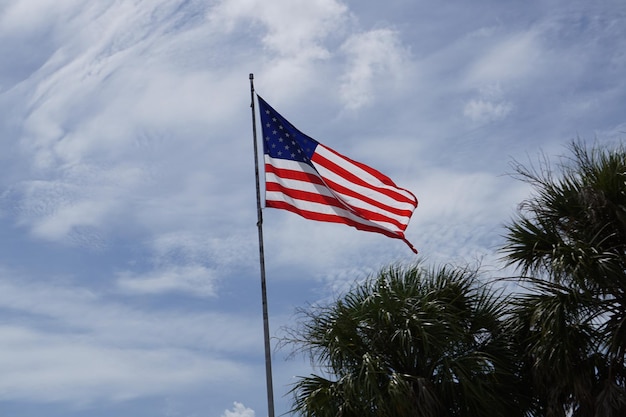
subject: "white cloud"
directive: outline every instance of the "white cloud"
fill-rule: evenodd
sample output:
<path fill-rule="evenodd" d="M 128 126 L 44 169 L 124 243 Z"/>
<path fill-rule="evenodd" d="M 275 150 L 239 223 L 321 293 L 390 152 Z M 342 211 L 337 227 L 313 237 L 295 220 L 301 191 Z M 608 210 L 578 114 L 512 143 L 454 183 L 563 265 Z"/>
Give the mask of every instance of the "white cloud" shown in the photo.
<path fill-rule="evenodd" d="M 496 102 L 496 103 L 482 99 L 471 99 L 466 105 L 463 112 L 465 116 L 476 122 L 488 122 L 501 119 L 507 116 L 510 112 L 512 108 L 511 104 L 504 102 Z"/>
<path fill-rule="evenodd" d="M 107 299 L 105 295 L 66 284 L 58 284 L 59 280 L 51 278 L 45 283 L 34 283 L 24 277 L 6 278 L 15 274 L 3 269 L 0 273 L 0 308 L 8 321 L 0 325 L 0 338 L 4 341 L 0 349 L 0 373 L 6 376 L 0 382 L 0 398 L 7 400 L 21 400 L 41 402 L 64 401 L 81 404 L 99 400 L 116 401 L 139 397 L 184 391 L 199 386 L 222 387 L 250 380 L 250 368 L 244 363 L 226 358 L 226 353 L 243 355 L 254 353 L 262 344 L 258 323 L 244 316 L 215 313 L 170 312 L 133 309 Z"/>
<path fill-rule="evenodd" d="M 492 34 L 494 39 L 498 39 L 486 53 L 480 55 L 470 70 L 468 78 L 471 84 L 479 85 L 513 81 L 537 72 L 543 67 L 542 62 L 545 52 L 539 39 L 539 33 L 537 29 L 506 36 L 500 40 L 501 35 L 497 33 Z"/>
<path fill-rule="evenodd" d="M 170 266 L 150 272 L 139 274 L 134 274 L 127 272 L 121 273 L 118 279 L 117 284 L 122 291 L 139 294 L 157 294 L 171 292 L 182 292 L 191 295 L 203 297 L 216 295 L 215 282 L 216 279 L 214 271 L 201 265 L 188 265 L 186 266 Z"/>
<path fill-rule="evenodd" d="M 223 417 L 255 417 L 255 413 L 252 409 L 245 407 L 242 403 L 235 402 L 232 410 L 226 410 L 222 416 Z"/>
<path fill-rule="evenodd" d="M 68 281 L 59 284 L 60 279 L 52 276 L 46 283 L 33 283 L 27 277 L 7 278 L 16 274 L 3 270 L 0 274 L 0 307 L 16 313 L 28 313 L 33 320 L 41 319 L 51 324 L 50 329 L 54 329 L 53 324 L 78 335 L 90 335 L 93 341 L 121 347 L 143 346 L 147 343 L 160 347 L 186 348 L 199 342 L 205 348 L 214 351 L 230 351 L 244 352 L 255 349 L 256 340 L 259 336 L 246 316 L 206 311 L 198 313 L 172 312 L 167 310 L 155 311 L 129 308 L 119 301 L 112 301 L 104 293 L 97 293 L 75 285 Z M 219 334 L 221 338 L 213 338 L 214 334 Z M 30 320 L 21 322 L 29 325 Z"/>
<path fill-rule="evenodd" d="M 17 215 L 22 225 L 29 227 L 35 236 L 46 239 L 62 241 L 78 229 L 87 227 L 109 232 L 121 225 L 149 229 L 154 232 L 180 230 L 180 222 L 206 222 L 197 213 L 203 212 L 208 220 L 211 211 L 220 210 L 214 199 L 226 185 L 207 165 L 217 166 L 222 154 L 213 151 L 216 141 L 238 148 L 238 143 L 226 140 L 219 133 L 206 140 L 204 133 L 209 125 L 218 130 L 235 106 L 226 98 L 215 104 L 214 95 L 230 97 L 221 90 L 229 88 L 227 82 L 210 79 L 205 75 L 166 76 L 153 67 L 152 77 L 136 77 L 136 71 L 117 73 L 97 88 L 90 85 L 83 89 L 64 88 L 71 85 L 75 76 L 64 78 L 49 93 L 55 99 L 38 101 L 25 124 L 25 134 L 21 139 L 20 157 L 31 166 L 25 176 L 46 177 L 45 181 L 28 179 L 13 185 L 14 195 L 20 198 Z M 224 200 L 221 207 L 237 203 L 234 198 Z M 227 211 L 235 216 L 236 210 Z"/>
<path fill-rule="evenodd" d="M 84 195 L 79 196 L 80 201 L 72 200 L 77 197 L 71 190 L 73 187 L 62 184 L 44 183 L 30 183 L 28 194 L 25 198 L 31 201 L 34 206 L 42 204 L 41 211 L 32 206 L 27 210 L 36 216 L 23 217 L 22 221 L 33 220 L 32 229 L 34 235 L 40 238 L 52 240 L 61 240 L 68 235 L 73 229 L 83 227 L 99 227 L 106 212 L 113 209 L 114 200 L 108 199 L 101 199 L 94 196 L 89 197 Z"/>
<path fill-rule="evenodd" d="M 430 262 L 450 262 L 454 261 L 471 262 L 482 256 L 486 257 L 485 261 L 491 265 L 497 265 L 497 250 L 501 241 L 502 225 L 511 215 L 517 204 L 528 195 L 528 184 L 518 182 L 507 176 L 498 176 L 488 171 L 475 171 L 469 172 L 432 168 L 425 171 L 419 182 L 419 192 L 420 204 L 412 222 L 413 226 L 407 236 Z"/>
<path fill-rule="evenodd" d="M 74 9 L 81 2 L 77 0 L 16 0 L 6 4 L 6 8 L 0 10 L 3 14 L 0 14 L 0 32 L 6 31 L 15 32 L 27 32 L 37 30 L 49 25 L 51 21 L 58 19 Z"/>
<path fill-rule="evenodd" d="M 66 241 L 68 237 L 80 231 L 89 229 L 104 236 L 108 233 L 103 226 L 107 224 L 112 225 L 124 220 L 118 216 L 135 203 L 139 188 L 150 182 L 150 173 L 138 164 L 134 165 L 121 162 L 113 170 L 93 164 L 81 162 L 77 164 L 62 167 L 56 179 L 54 175 L 45 180 L 26 180 L 13 184 L 10 194 L 16 201 L 13 210 L 20 224 L 29 227 L 32 234 L 38 238 L 53 241 Z"/>
<path fill-rule="evenodd" d="M 334 83 L 335 67 L 327 64 L 337 55 L 336 47 L 351 29 L 353 19 L 346 5 L 337 0 L 276 0 L 272 1 L 254 0 L 221 0 L 208 12 L 208 24 L 212 29 L 212 33 L 218 33 L 221 37 L 229 35 L 238 42 L 245 42 L 250 48 L 243 70 L 256 73 L 258 86 L 265 91 L 272 91 L 274 99 L 285 97 L 292 99 L 300 94 L 316 89 L 321 84 Z"/>
<path fill-rule="evenodd" d="M 0 336 L 4 342 L 0 350 L 0 369 L 4 377 L 0 383 L 0 398 L 7 400 L 33 400 L 38 402 L 65 401 L 82 404 L 104 399 L 116 401 L 188 389 L 198 384 L 229 383 L 246 377 L 246 372 L 237 364 L 224 360 L 218 360 L 186 350 L 165 348 L 160 349 L 132 348 L 121 348 L 113 346 L 104 346 L 83 335 L 52 334 L 13 326 L 0 326 Z"/>
<path fill-rule="evenodd" d="M 468 101 L 464 107 L 463 114 L 474 122 L 485 123 L 500 120 L 506 117 L 513 109 L 513 105 L 504 99 L 504 94 L 498 82 L 497 84 L 487 85 L 479 90 L 478 98 L 474 98 Z"/>
<path fill-rule="evenodd" d="M 236 269 L 240 274 L 242 270 L 252 270 L 256 272 L 258 268 L 258 261 L 256 257 L 258 251 L 254 221 L 252 216 L 249 220 L 249 226 L 247 233 L 237 232 L 213 234 L 208 234 L 203 230 L 175 230 L 171 232 L 161 233 L 149 242 L 150 248 L 153 253 L 151 261 L 155 266 L 172 265 L 203 265 L 208 262 L 214 270 L 213 274 L 222 276 L 227 275 Z"/>
<path fill-rule="evenodd" d="M 406 47 L 402 45 L 397 32 L 390 29 L 377 29 L 370 31 L 353 35 L 345 41 L 341 48 L 342 52 L 347 55 L 348 63 L 343 76 L 343 80 L 340 90 L 341 99 L 349 109 L 357 109 L 370 103 L 373 99 L 376 92 L 383 91 L 387 88 L 397 88 L 399 84 L 407 73 L 409 65 L 409 53 Z"/>
<path fill-rule="evenodd" d="M 337 30 L 341 30 L 341 26 L 348 18 L 346 5 L 334 0 L 320 0 L 316 1 L 302 0 L 276 0 L 271 2 L 259 0 L 222 0 L 210 11 L 209 20 L 211 25 L 228 30 L 240 29 L 250 21 L 260 23 L 267 32 L 262 38 L 263 44 L 271 51 L 283 56 L 298 56 L 313 59 L 327 58 L 330 54 L 322 41 Z"/>

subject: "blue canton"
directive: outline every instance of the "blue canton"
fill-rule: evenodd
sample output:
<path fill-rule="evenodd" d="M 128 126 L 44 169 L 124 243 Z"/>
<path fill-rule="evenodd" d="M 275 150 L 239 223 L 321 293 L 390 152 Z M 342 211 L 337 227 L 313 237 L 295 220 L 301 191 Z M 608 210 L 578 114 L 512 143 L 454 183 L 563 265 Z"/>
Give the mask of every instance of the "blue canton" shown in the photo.
<path fill-rule="evenodd" d="M 305 163 L 312 165 L 310 160 L 318 144 L 318 142 L 304 134 L 297 129 L 270 106 L 258 95 L 263 137 L 264 153 L 274 158 L 278 158 L 292 160 Z"/>

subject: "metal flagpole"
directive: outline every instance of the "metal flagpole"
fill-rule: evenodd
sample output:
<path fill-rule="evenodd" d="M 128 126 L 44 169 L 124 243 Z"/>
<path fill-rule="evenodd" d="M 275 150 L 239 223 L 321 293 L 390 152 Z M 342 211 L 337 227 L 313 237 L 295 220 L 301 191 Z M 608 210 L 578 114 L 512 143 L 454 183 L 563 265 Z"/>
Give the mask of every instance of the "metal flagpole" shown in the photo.
<path fill-rule="evenodd" d="M 268 417 L 274 417 L 274 406 L 272 376 L 271 357 L 270 339 L 266 287 L 263 236 L 262 224 L 263 222 L 262 215 L 258 157 L 256 127 L 256 120 L 255 107 L 254 74 L 249 74 L 251 93 L 251 105 L 255 168 L 256 191 L 257 207 L 257 222 L 259 245 L 261 283 L 262 299 L 264 336 L 265 352 L 266 380 L 268 407 Z"/>

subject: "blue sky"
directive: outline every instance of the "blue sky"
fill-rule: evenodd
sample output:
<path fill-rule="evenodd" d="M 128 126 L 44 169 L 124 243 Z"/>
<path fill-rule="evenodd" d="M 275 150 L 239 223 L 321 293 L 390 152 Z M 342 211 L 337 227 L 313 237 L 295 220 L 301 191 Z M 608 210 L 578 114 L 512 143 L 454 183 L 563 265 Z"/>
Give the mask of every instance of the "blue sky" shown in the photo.
<path fill-rule="evenodd" d="M 428 263 L 482 261 L 488 276 L 504 274 L 495 251 L 502 241 L 503 226 L 530 189 L 508 176 L 511 160 L 535 160 L 540 152 L 560 156 L 573 138 L 616 144 L 626 136 L 626 8 L 624 1 L 476 1 L 204 0 L 5 0 L 0 3 L 0 371 L 0 414 L 14 416 L 252 417 L 267 416 L 248 73 L 254 73 L 257 92 L 303 132 L 342 153 L 376 168 L 416 195 L 420 202 L 406 233 L 421 254 L 417 259 L 403 242 L 339 225 L 310 222 L 282 210 L 264 210 L 264 229 L 272 345 L 293 321 L 296 308 L 327 299 L 386 264 L 421 259 Z M 311 373 L 308 361 L 273 348 L 274 384 L 277 416 L 288 410 L 293 376 Z"/>

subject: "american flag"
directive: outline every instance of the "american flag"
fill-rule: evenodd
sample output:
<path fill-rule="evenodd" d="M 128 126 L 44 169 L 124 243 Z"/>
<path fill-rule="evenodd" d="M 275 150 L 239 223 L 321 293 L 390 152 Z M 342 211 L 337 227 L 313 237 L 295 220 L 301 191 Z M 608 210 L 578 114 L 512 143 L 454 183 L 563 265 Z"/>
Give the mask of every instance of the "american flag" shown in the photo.
<path fill-rule="evenodd" d="M 266 207 L 285 209 L 298 214 L 305 218 L 319 221 L 341 223 L 366 231 L 381 233 L 389 237 L 401 239 L 416 253 L 416 249 L 406 240 L 404 233 L 412 214 L 418 203 L 416 198 L 410 191 L 397 187 L 391 179 L 377 171 L 363 164 L 350 159 L 327 147 L 301 132 L 257 95 L 260 111 L 263 136 L 266 189 Z"/>

